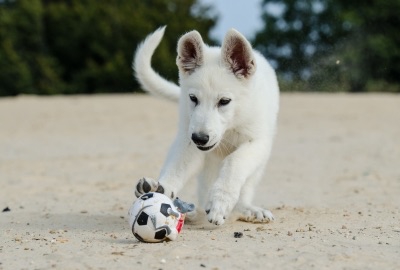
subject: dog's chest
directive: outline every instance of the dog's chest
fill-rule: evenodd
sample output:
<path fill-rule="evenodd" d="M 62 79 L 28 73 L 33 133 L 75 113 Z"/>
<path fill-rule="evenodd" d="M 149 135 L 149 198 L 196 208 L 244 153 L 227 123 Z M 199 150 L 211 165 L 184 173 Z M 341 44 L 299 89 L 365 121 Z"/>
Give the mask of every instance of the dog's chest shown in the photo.
<path fill-rule="evenodd" d="M 223 158 L 229 155 L 237 149 L 243 142 L 248 141 L 248 138 L 247 138 L 235 130 L 230 130 L 225 133 L 223 138 L 218 146 L 212 153 L 218 156 Z"/>

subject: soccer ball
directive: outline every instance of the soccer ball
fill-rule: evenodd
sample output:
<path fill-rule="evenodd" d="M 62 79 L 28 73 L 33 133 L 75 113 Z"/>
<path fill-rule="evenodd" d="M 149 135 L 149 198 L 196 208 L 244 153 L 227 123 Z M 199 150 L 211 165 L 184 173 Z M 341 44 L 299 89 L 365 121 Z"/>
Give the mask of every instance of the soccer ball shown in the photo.
<path fill-rule="evenodd" d="M 174 205 L 170 198 L 160 193 L 154 193 L 153 192 L 144 194 L 135 200 L 128 213 L 129 215 L 129 223 L 133 234 L 139 241 L 152 243 L 161 242 L 165 240 L 175 240 L 183 225 L 185 215 L 180 213 Z"/>

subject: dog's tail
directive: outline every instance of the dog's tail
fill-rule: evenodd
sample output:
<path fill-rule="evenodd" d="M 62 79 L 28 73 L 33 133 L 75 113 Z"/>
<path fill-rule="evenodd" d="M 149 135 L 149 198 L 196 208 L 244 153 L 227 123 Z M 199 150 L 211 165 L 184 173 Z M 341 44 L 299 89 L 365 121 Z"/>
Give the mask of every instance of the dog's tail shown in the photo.
<path fill-rule="evenodd" d="M 136 77 L 143 89 L 155 95 L 161 96 L 168 99 L 175 101 L 179 101 L 180 92 L 180 88 L 176 84 L 169 81 L 165 79 L 152 69 L 151 64 L 151 58 L 155 50 L 159 44 L 164 34 L 166 26 L 161 27 L 151 34 L 138 46 L 134 59 L 132 66 Z"/>

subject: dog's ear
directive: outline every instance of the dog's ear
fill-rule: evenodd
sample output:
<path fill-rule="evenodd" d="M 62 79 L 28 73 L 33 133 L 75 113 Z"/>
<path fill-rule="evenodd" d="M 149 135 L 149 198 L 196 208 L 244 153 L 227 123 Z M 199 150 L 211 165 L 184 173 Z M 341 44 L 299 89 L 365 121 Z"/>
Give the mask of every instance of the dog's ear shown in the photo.
<path fill-rule="evenodd" d="M 190 75 L 199 67 L 203 64 L 203 41 L 201 35 L 196 31 L 191 31 L 180 38 L 178 42 L 177 52 L 178 54 L 176 61 L 177 66 L 182 73 Z"/>
<path fill-rule="evenodd" d="M 256 69 L 256 65 L 254 57 L 252 48 L 250 44 L 243 35 L 234 29 L 232 29 L 227 32 L 222 47 L 222 59 L 224 64 L 233 72 L 236 77 L 240 79 L 249 77 L 254 73 Z"/>

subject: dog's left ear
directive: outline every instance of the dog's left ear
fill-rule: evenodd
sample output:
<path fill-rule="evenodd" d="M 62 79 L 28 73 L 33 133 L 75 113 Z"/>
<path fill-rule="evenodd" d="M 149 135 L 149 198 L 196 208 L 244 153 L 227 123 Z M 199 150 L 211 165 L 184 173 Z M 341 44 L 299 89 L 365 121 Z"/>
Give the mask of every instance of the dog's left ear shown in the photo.
<path fill-rule="evenodd" d="M 244 36 L 234 29 L 232 29 L 227 32 L 222 47 L 222 58 L 223 62 L 233 73 L 237 78 L 242 79 L 248 78 L 254 73 L 256 69 L 256 65 L 254 57 L 252 48 L 250 44 Z"/>
<path fill-rule="evenodd" d="M 182 36 L 179 40 L 177 49 L 178 55 L 176 61 L 176 63 L 181 73 L 190 75 L 199 67 L 203 65 L 203 41 L 201 35 L 196 31 L 192 31 Z"/>

